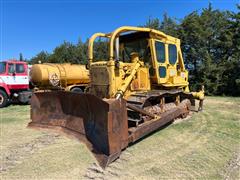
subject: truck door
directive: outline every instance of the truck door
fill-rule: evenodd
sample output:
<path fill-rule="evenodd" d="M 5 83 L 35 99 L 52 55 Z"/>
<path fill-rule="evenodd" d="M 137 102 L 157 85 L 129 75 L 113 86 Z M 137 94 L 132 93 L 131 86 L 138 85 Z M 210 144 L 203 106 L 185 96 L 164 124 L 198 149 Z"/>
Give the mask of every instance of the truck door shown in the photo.
<path fill-rule="evenodd" d="M 15 64 L 13 63 L 8 63 L 7 66 L 7 74 L 8 72 L 7 80 L 6 82 L 8 87 L 10 90 L 14 89 L 15 84 L 17 83 L 15 75 Z"/>
<path fill-rule="evenodd" d="M 15 66 L 15 77 L 19 85 L 19 88 L 22 89 L 28 89 L 29 82 L 28 75 L 27 65 L 23 63 L 16 63 Z"/>
<path fill-rule="evenodd" d="M 28 77 L 27 72 L 26 65 L 22 63 L 8 63 L 8 83 L 9 89 L 15 90 L 20 89 L 28 89 L 29 85 Z"/>

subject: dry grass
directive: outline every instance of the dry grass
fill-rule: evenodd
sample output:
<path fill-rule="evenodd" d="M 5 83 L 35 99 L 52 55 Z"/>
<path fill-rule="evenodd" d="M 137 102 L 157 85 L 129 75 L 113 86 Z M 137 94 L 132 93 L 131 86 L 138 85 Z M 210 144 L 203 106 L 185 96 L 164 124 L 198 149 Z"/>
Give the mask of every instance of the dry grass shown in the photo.
<path fill-rule="evenodd" d="M 1 129 L 0 175 L 1 179 L 167 179 L 239 179 L 240 165 L 240 98 L 218 97 L 207 97 L 205 104 L 205 110 L 200 113 L 194 113 L 192 117 L 178 123 L 175 123 L 162 130 L 155 133 L 130 147 L 122 153 L 121 158 L 112 164 L 107 169 L 103 171 L 96 165 L 96 161 L 84 145 L 75 140 L 69 139 L 57 134 L 49 132 L 42 132 L 25 128 L 29 120 L 29 106 L 11 106 L 4 109 L 0 109 Z"/>

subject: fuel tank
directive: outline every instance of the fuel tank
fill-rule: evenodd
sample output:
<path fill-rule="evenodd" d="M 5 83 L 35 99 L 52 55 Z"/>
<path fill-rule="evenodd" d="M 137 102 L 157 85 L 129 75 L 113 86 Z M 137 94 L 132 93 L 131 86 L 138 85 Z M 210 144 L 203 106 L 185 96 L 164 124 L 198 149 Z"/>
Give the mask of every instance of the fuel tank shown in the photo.
<path fill-rule="evenodd" d="M 85 65 L 79 65 L 67 63 L 63 64 L 45 63 L 43 64 L 34 64 L 30 72 L 30 80 L 34 86 L 41 87 L 59 86 L 64 87 L 75 84 L 88 84 L 90 81 L 89 75 L 89 71 L 86 69 Z"/>

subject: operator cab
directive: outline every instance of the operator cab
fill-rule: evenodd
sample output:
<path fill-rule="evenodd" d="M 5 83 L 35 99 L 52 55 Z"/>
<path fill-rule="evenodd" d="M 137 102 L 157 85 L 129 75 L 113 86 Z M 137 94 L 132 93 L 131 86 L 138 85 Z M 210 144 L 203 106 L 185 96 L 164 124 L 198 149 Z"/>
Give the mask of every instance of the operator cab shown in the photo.
<path fill-rule="evenodd" d="M 0 74 L 11 75 L 9 76 L 21 75 L 25 75 L 27 72 L 27 66 L 25 62 L 22 62 L 14 60 L 10 60 L 5 62 L 0 62 Z"/>
<path fill-rule="evenodd" d="M 120 45 L 120 61 L 127 62 L 125 63 L 130 63 L 131 61 L 131 53 L 136 52 L 134 53 L 138 53 L 139 59 L 143 61 L 147 64 L 152 64 L 151 59 L 148 57 L 151 57 L 150 49 L 149 44 L 149 33 L 143 32 L 138 32 L 134 33 L 126 34 L 119 37 Z"/>
<path fill-rule="evenodd" d="M 129 87 L 131 92 L 146 91 L 154 87 L 153 89 L 168 89 L 173 87 L 187 90 L 188 86 L 188 71 L 185 69 L 180 46 L 180 39 L 164 34 L 163 32 L 148 28 L 128 27 L 122 27 L 111 33 L 106 34 L 102 33 L 96 33 L 89 39 L 89 63 L 91 67 L 91 81 L 92 89 L 95 89 L 93 93 L 101 92 L 102 93 L 100 97 L 113 97 L 118 90 L 118 84 L 124 84 L 124 78 L 130 75 L 134 68 L 135 62 L 139 61 L 141 65 L 138 69 Z M 96 46 L 94 50 L 93 45 L 96 38 L 102 38 L 106 39 L 101 46 Z M 97 54 L 102 55 L 101 58 L 97 58 Z M 98 40 L 97 45 L 101 44 Z M 104 46 L 107 47 L 103 52 Z M 112 83 L 111 81 L 115 81 L 117 83 Z M 94 54 L 99 51 L 101 53 Z M 128 96 L 126 92 L 126 96 Z"/>
<path fill-rule="evenodd" d="M 119 38 L 119 60 L 126 63 L 131 63 L 131 53 L 137 53 L 140 60 L 144 62 L 145 66 L 149 68 L 150 78 L 153 84 L 166 86 L 170 86 L 174 85 L 178 86 L 183 85 L 187 85 L 187 77 L 188 75 L 183 63 L 180 58 L 182 58 L 180 47 L 180 41 L 176 38 L 170 36 L 166 37 L 161 37 L 153 33 L 149 32 L 129 32 L 131 33 L 120 35 Z"/>

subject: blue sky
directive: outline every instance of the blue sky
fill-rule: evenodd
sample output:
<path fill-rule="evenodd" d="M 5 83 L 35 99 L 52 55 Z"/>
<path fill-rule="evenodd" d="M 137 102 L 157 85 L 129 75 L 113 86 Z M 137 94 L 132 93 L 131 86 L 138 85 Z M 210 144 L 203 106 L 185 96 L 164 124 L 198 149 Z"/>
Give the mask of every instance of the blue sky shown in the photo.
<path fill-rule="evenodd" d="M 182 0 L 161 0 L 157 1 L 153 0 L 123 0 L 115 1 L 105 0 L 101 1 L 91 0 L 78 0 L 20 0 L 0 0 L 0 23 L 1 27 L 0 40 L 0 60 L 3 60 L 13 58 L 19 58 L 19 52 L 23 53 L 24 58 L 30 58 L 42 50 L 50 52 L 58 45 L 65 40 L 76 43 L 80 37 L 84 41 L 94 33 L 97 32 L 109 32 L 122 25 L 130 25 L 135 26 L 145 24 L 149 17 L 157 17 L 161 19 L 163 14 L 165 12 L 170 16 L 180 19 L 182 18 L 194 10 L 200 10 L 208 6 L 208 3 L 211 2 L 214 9 L 237 11 L 236 4 L 240 2 L 240 0 Z"/>

